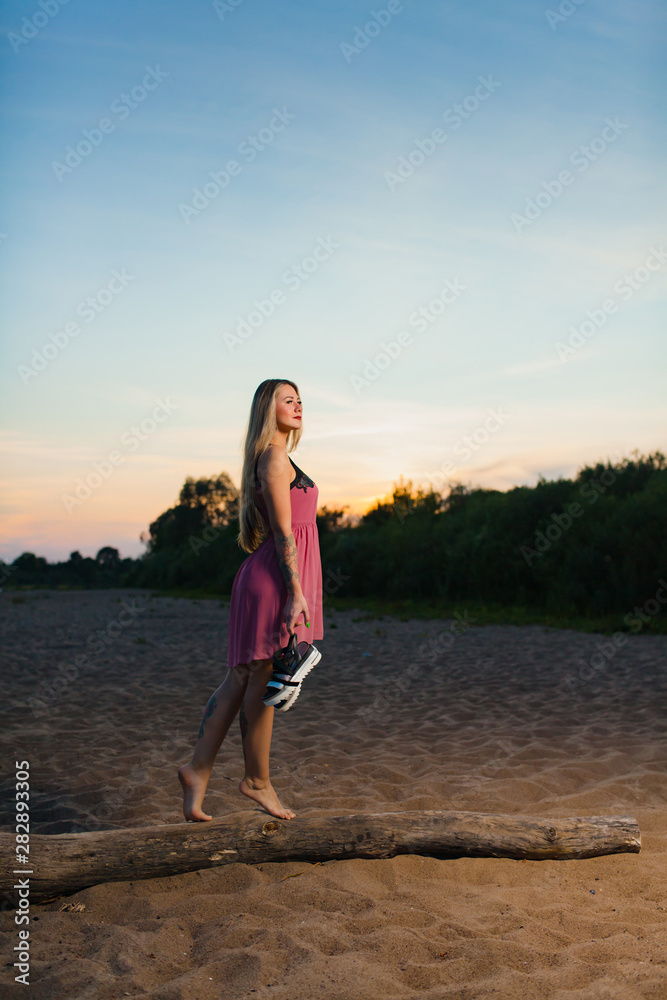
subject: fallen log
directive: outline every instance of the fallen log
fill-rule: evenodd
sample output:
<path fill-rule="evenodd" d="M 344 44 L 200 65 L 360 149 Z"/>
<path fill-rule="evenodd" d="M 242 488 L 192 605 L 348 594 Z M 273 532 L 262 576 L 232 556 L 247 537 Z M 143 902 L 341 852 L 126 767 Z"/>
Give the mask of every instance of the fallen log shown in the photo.
<path fill-rule="evenodd" d="M 328 817 L 302 817 L 289 821 L 247 813 L 204 822 L 53 835 L 30 835 L 30 846 L 30 899 L 38 903 L 100 883 L 162 877 L 237 862 L 249 864 L 291 861 L 321 861 L 354 858 L 382 859 L 405 853 L 451 858 L 464 856 L 543 860 L 580 859 L 621 852 L 640 852 L 640 830 L 634 817 L 582 817 L 550 819 L 455 811 L 408 811 L 393 813 L 362 814 Z M 21 876 L 15 874 L 15 837 L 3 832 L 0 836 L 2 881 L 8 891 Z"/>

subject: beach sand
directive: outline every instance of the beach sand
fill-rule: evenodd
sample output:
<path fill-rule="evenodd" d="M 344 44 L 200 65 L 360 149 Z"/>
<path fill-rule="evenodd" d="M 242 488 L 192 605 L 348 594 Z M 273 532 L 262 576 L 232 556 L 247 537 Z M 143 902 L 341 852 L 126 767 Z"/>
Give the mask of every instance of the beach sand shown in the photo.
<path fill-rule="evenodd" d="M 443 620 L 366 620 L 360 611 L 334 612 L 325 607 L 325 638 L 317 644 L 323 654 L 291 712 L 275 715 L 271 776 L 282 801 L 301 816 L 422 809 L 456 809 L 542 817 L 635 815 L 642 833 L 642 852 L 561 862 L 474 858 L 443 860 L 410 854 L 392 859 L 226 866 L 167 878 L 100 885 L 31 909 L 31 991 L 38 1000 L 149 997 L 164 1000 L 250 997 L 254 1000 L 370 1000 L 376 998 L 525 998 L 529 1000 L 656 1000 L 667 997 L 667 810 L 664 774 L 666 737 L 667 637 L 636 634 L 594 670 L 586 662 L 609 637 L 531 626 L 458 626 Z M 206 702 L 225 674 L 228 608 L 218 602 L 151 598 L 149 591 L 0 593 L 5 662 L 13 667 L 0 681 L 5 705 L 2 830 L 13 829 L 13 760 L 30 760 L 32 832 L 49 834 L 183 822 L 177 765 L 189 760 Z M 236 788 L 243 771 L 240 734 L 236 724 L 219 754 L 203 807 L 214 816 L 258 814 Z M 5 997 L 28 995 L 13 980 L 14 913 L 2 912 Z M 89 660 L 74 672 L 63 666 L 87 650 Z M 58 912 L 63 901 L 86 904 L 83 912 Z M 411 662 L 423 665 L 413 679 L 405 672 Z"/>

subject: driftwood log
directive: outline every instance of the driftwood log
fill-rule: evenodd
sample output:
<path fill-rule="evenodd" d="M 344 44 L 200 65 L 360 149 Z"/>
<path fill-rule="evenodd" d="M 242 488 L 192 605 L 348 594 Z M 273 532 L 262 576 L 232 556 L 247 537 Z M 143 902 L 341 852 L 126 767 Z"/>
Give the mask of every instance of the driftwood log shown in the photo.
<path fill-rule="evenodd" d="M 211 821 L 56 835 L 31 835 L 30 840 L 30 897 L 33 902 L 43 902 L 99 883 L 163 877 L 235 862 L 250 863 L 300 861 L 310 862 L 354 858 L 380 859 L 408 853 L 451 858 L 466 856 L 543 860 L 580 859 L 621 852 L 640 852 L 640 830 L 634 817 L 584 817 L 549 819 L 455 811 L 406 811 L 402 812 L 302 818 L 289 821 L 245 814 Z M 8 891 L 21 876 L 14 874 L 15 840 L 12 834 L 2 833 L 0 837 L 2 885 Z"/>

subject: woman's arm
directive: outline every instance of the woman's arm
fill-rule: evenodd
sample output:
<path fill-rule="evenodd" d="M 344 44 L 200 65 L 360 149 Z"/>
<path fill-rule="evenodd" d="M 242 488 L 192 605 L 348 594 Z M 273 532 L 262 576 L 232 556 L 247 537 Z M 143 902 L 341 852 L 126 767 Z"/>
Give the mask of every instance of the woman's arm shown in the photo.
<path fill-rule="evenodd" d="M 287 587 L 288 594 L 282 618 L 291 636 L 297 624 L 296 620 L 303 613 L 305 622 L 309 623 L 309 609 L 303 593 L 299 576 L 296 544 L 291 528 L 291 512 L 290 483 L 292 476 L 292 467 L 286 454 L 272 448 L 261 456 L 258 463 L 258 473 L 275 542 L 279 566 Z"/>
<path fill-rule="evenodd" d="M 289 592 L 294 595 L 301 595 L 302 591 L 298 568 L 298 556 L 295 542 L 291 527 L 291 511 L 290 484 L 292 477 L 292 466 L 286 455 L 275 449 L 268 449 L 268 453 L 261 455 L 258 464 L 258 473 L 269 516 L 270 526 L 273 533 L 280 570 Z"/>

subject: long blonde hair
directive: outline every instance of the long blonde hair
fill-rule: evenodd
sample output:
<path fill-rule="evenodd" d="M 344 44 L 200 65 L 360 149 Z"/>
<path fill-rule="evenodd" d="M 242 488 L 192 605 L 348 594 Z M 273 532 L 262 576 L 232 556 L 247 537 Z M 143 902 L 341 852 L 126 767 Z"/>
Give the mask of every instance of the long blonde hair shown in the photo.
<path fill-rule="evenodd" d="M 256 484 L 258 480 L 255 474 L 255 461 L 269 446 L 277 429 L 276 412 L 276 399 L 278 392 L 282 386 L 290 384 L 299 395 L 297 384 L 287 379 L 267 379 L 257 387 L 252 401 L 248 423 L 243 445 L 243 463 L 239 496 L 239 532 L 236 540 L 243 550 L 250 553 L 256 550 L 266 536 L 269 527 L 264 521 L 257 504 Z M 287 452 L 293 451 L 300 439 L 303 430 L 299 428 L 288 431 L 286 443 Z"/>

